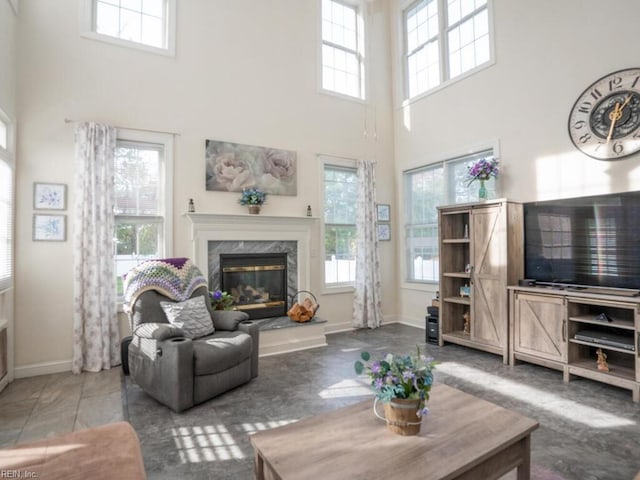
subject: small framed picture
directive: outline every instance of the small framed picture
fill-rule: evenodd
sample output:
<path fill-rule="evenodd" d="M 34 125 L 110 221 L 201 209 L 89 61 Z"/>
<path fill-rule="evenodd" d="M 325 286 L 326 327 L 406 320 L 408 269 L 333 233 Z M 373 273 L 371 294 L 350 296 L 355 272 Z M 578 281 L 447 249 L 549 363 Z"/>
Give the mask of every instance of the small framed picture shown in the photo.
<path fill-rule="evenodd" d="M 33 214 L 33 241 L 66 241 L 66 215 L 38 214 Z"/>
<path fill-rule="evenodd" d="M 377 227 L 377 236 L 379 241 L 390 241 L 391 237 L 391 233 L 390 226 L 389 224 L 378 224 Z"/>
<path fill-rule="evenodd" d="M 388 204 L 377 204 L 377 221 L 380 222 L 389 222 L 390 220 L 390 205 Z"/>
<path fill-rule="evenodd" d="M 33 208 L 40 210 L 66 210 L 66 184 L 42 183 L 34 183 L 34 187 Z"/>

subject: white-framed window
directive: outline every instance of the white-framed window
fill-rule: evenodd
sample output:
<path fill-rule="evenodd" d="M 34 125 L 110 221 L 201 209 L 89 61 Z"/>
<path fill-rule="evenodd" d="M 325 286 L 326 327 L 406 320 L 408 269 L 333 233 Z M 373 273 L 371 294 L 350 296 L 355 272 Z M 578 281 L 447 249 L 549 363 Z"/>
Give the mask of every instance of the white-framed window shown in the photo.
<path fill-rule="evenodd" d="M 139 263 L 146 260 L 171 256 L 172 248 L 172 203 L 173 137 L 168 134 L 159 134 L 146 132 L 118 130 L 118 138 L 116 146 L 114 172 L 115 209 L 114 258 L 117 281 L 117 295 L 120 300 L 123 294 L 123 275 Z"/>
<path fill-rule="evenodd" d="M 356 211 L 357 189 L 357 172 L 354 161 L 332 157 L 323 157 L 324 199 L 323 197 L 324 223 L 324 285 L 329 288 L 340 287 L 353 287 L 355 283 L 356 259 Z"/>
<path fill-rule="evenodd" d="M 481 66 L 489 63 L 492 59 L 492 40 L 490 31 L 489 0 L 416 0 L 405 9 L 402 15 L 404 31 L 404 56 L 406 84 L 405 98 L 411 99 L 431 90 Z"/>
<path fill-rule="evenodd" d="M 365 99 L 364 24 L 361 12 L 358 7 L 344 1 L 328 0 L 322 0 L 322 28 L 321 63 L 322 67 L 321 82 L 323 90 L 363 100 Z"/>
<path fill-rule="evenodd" d="M 469 184 L 468 168 L 475 162 L 483 158 L 490 160 L 494 159 L 493 150 L 491 149 L 409 170 L 403 173 L 405 198 L 405 243 L 406 281 L 418 283 L 437 283 L 439 279 L 438 218 L 437 206 L 471 202 L 478 200 L 479 186 L 476 182 Z M 493 178 L 484 182 L 489 198 L 497 198 L 497 181 Z"/>
<path fill-rule="evenodd" d="M 12 128 L 9 117 L 0 110 L 0 292 L 12 287 L 13 283 L 13 268 L 14 260 L 13 235 L 14 181 L 14 164 L 13 143 L 11 134 Z"/>
<path fill-rule="evenodd" d="M 175 28 L 176 0 L 84 0 L 82 20 L 84 24 L 84 31 L 83 36 L 116 44 L 172 56 L 175 54 Z"/>

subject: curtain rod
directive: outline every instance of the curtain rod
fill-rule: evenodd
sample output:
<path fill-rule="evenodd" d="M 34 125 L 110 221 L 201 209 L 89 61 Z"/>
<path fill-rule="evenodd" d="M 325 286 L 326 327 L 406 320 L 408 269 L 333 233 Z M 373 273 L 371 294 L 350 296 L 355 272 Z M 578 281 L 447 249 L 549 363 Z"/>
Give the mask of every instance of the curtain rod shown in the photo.
<path fill-rule="evenodd" d="M 145 132 L 158 133 L 168 134 L 176 136 L 180 136 L 180 133 L 166 131 L 158 130 L 147 129 L 117 126 L 114 125 L 113 127 L 119 129 L 125 129 L 141 131 Z M 64 122 L 67 124 L 72 123 L 76 123 L 77 121 L 72 119 L 66 118 L 64 118 Z"/>

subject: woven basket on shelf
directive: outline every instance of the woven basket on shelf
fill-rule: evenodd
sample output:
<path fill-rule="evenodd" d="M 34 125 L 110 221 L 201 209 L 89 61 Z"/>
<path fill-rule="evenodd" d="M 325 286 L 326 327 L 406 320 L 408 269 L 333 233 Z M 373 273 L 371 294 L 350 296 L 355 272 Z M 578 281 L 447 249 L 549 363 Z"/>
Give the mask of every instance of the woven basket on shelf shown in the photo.
<path fill-rule="evenodd" d="M 310 291 L 303 290 L 295 293 L 291 298 L 292 305 L 287 314 L 291 320 L 302 323 L 309 321 L 313 318 L 319 307 L 316 297 Z"/>

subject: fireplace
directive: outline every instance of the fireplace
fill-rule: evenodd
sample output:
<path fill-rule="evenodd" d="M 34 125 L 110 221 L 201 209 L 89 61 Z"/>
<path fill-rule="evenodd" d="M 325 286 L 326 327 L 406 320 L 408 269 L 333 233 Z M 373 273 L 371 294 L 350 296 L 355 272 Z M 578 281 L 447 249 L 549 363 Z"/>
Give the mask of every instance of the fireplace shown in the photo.
<path fill-rule="evenodd" d="M 220 272 L 220 288 L 232 295 L 234 299 L 234 308 L 244 311 L 253 319 L 274 317 L 286 315 L 287 307 L 287 253 L 249 253 L 245 254 L 220 254 L 219 258 Z"/>
<path fill-rule="evenodd" d="M 220 254 L 281 253 L 285 253 L 287 258 L 287 298 L 291 299 L 298 290 L 310 290 L 311 282 L 311 260 L 315 261 L 321 240 L 318 223 L 318 217 L 235 214 L 189 213 L 185 216 L 191 223 L 191 235 L 194 263 L 199 266 L 208 280 L 210 290 L 217 290 L 221 286 Z M 325 324 L 308 322 L 297 326 L 305 325 L 304 328 L 279 328 L 261 331 L 260 346 L 260 356 L 270 355 L 326 345 Z"/>

